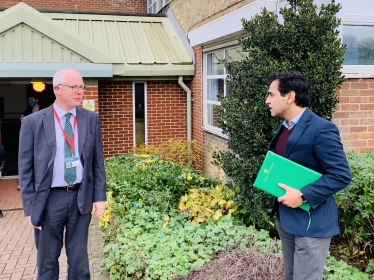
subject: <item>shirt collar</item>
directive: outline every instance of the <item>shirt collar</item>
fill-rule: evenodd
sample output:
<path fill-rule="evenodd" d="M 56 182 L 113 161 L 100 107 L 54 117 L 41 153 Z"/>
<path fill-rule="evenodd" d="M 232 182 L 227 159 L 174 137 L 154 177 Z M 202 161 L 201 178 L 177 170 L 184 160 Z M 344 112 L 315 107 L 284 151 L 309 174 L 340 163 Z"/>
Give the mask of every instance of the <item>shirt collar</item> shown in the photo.
<path fill-rule="evenodd" d="M 291 129 L 295 126 L 300 119 L 303 113 L 305 112 L 306 108 L 303 108 L 305 109 L 301 112 L 294 118 L 289 122 L 288 122 L 285 120 L 284 119 L 283 126 L 290 130 Z"/>
<path fill-rule="evenodd" d="M 66 112 L 67 114 L 68 112 L 59 107 L 55 101 L 53 104 L 53 106 L 60 119 L 64 116 L 65 116 Z M 73 109 L 69 111 L 75 118 L 76 116 L 76 107 L 73 108 Z"/>

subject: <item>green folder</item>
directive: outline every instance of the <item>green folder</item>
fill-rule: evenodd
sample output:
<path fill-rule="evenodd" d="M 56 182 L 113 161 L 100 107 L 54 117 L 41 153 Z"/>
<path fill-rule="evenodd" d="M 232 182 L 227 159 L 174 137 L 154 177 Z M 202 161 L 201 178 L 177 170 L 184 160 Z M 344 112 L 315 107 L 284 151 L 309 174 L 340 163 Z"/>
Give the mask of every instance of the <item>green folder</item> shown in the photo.
<path fill-rule="evenodd" d="M 300 190 L 305 186 L 318 180 L 322 175 L 317 172 L 276 154 L 270 151 L 269 150 L 260 169 L 260 170 L 254 183 L 254 187 L 264 191 L 276 197 L 281 197 L 287 192 L 277 185 L 278 183 L 282 183 L 290 187 Z M 309 213 L 310 206 L 309 203 L 305 202 L 299 207 Z"/>

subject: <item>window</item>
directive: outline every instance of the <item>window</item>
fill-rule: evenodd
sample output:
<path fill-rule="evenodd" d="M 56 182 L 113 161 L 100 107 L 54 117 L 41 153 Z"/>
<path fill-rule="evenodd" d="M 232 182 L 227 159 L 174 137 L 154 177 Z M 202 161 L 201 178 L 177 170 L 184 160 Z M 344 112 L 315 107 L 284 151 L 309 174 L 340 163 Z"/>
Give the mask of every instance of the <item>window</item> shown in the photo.
<path fill-rule="evenodd" d="M 146 124 L 146 83 L 133 83 L 133 101 L 134 123 L 134 147 L 138 147 L 142 144 L 147 143 Z"/>
<path fill-rule="evenodd" d="M 343 25 L 343 43 L 347 45 L 346 53 L 344 59 L 343 65 L 374 65 L 374 25 Z"/>
<path fill-rule="evenodd" d="M 171 0 L 147 0 L 147 12 L 151 14 L 156 14 Z"/>
<path fill-rule="evenodd" d="M 226 70 L 221 62 L 224 58 L 230 62 L 244 59 L 246 54 L 242 51 L 241 47 L 233 47 L 233 48 L 214 51 L 209 53 L 205 54 L 204 59 L 205 59 L 204 68 L 204 125 L 205 129 L 221 134 L 221 129 L 218 128 L 218 123 L 219 117 L 213 108 L 220 106 L 221 104 L 218 97 L 218 94 L 223 94 L 225 97 L 229 92 L 229 91 L 225 84 L 225 79 L 227 76 Z"/>

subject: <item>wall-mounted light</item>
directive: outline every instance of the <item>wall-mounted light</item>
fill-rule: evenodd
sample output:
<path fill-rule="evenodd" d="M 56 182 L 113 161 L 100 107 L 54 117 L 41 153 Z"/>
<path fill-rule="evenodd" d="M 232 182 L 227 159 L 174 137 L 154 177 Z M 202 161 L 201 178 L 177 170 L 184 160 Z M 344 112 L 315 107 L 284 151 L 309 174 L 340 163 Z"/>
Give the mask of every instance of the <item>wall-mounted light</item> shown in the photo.
<path fill-rule="evenodd" d="M 33 89 L 37 92 L 42 92 L 45 88 L 45 84 L 42 82 L 31 82 L 33 86 Z"/>

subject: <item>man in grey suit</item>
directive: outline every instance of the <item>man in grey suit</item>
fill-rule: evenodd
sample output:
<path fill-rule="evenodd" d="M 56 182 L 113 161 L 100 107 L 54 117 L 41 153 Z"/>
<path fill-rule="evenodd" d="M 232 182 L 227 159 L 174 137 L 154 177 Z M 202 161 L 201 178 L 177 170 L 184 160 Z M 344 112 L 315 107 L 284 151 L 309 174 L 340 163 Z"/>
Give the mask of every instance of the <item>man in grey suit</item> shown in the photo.
<path fill-rule="evenodd" d="M 19 175 L 20 187 L 25 215 L 34 229 L 37 257 L 38 279 L 43 280 L 54 280 L 59 278 L 59 266 L 58 259 L 60 255 L 64 239 L 68 265 L 68 280 L 90 279 L 89 263 L 87 250 L 88 236 L 88 229 L 93 213 L 97 219 L 104 211 L 106 198 L 106 180 L 101 136 L 98 115 L 80 107 L 85 89 L 82 76 L 77 72 L 69 69 L 63 69 L 56 72 L 53 78 L 53 86 L 56 99 L 55 103 L 51 106 L 28 116 L 23 119 L 20 133 L 19 154 Z"/>

